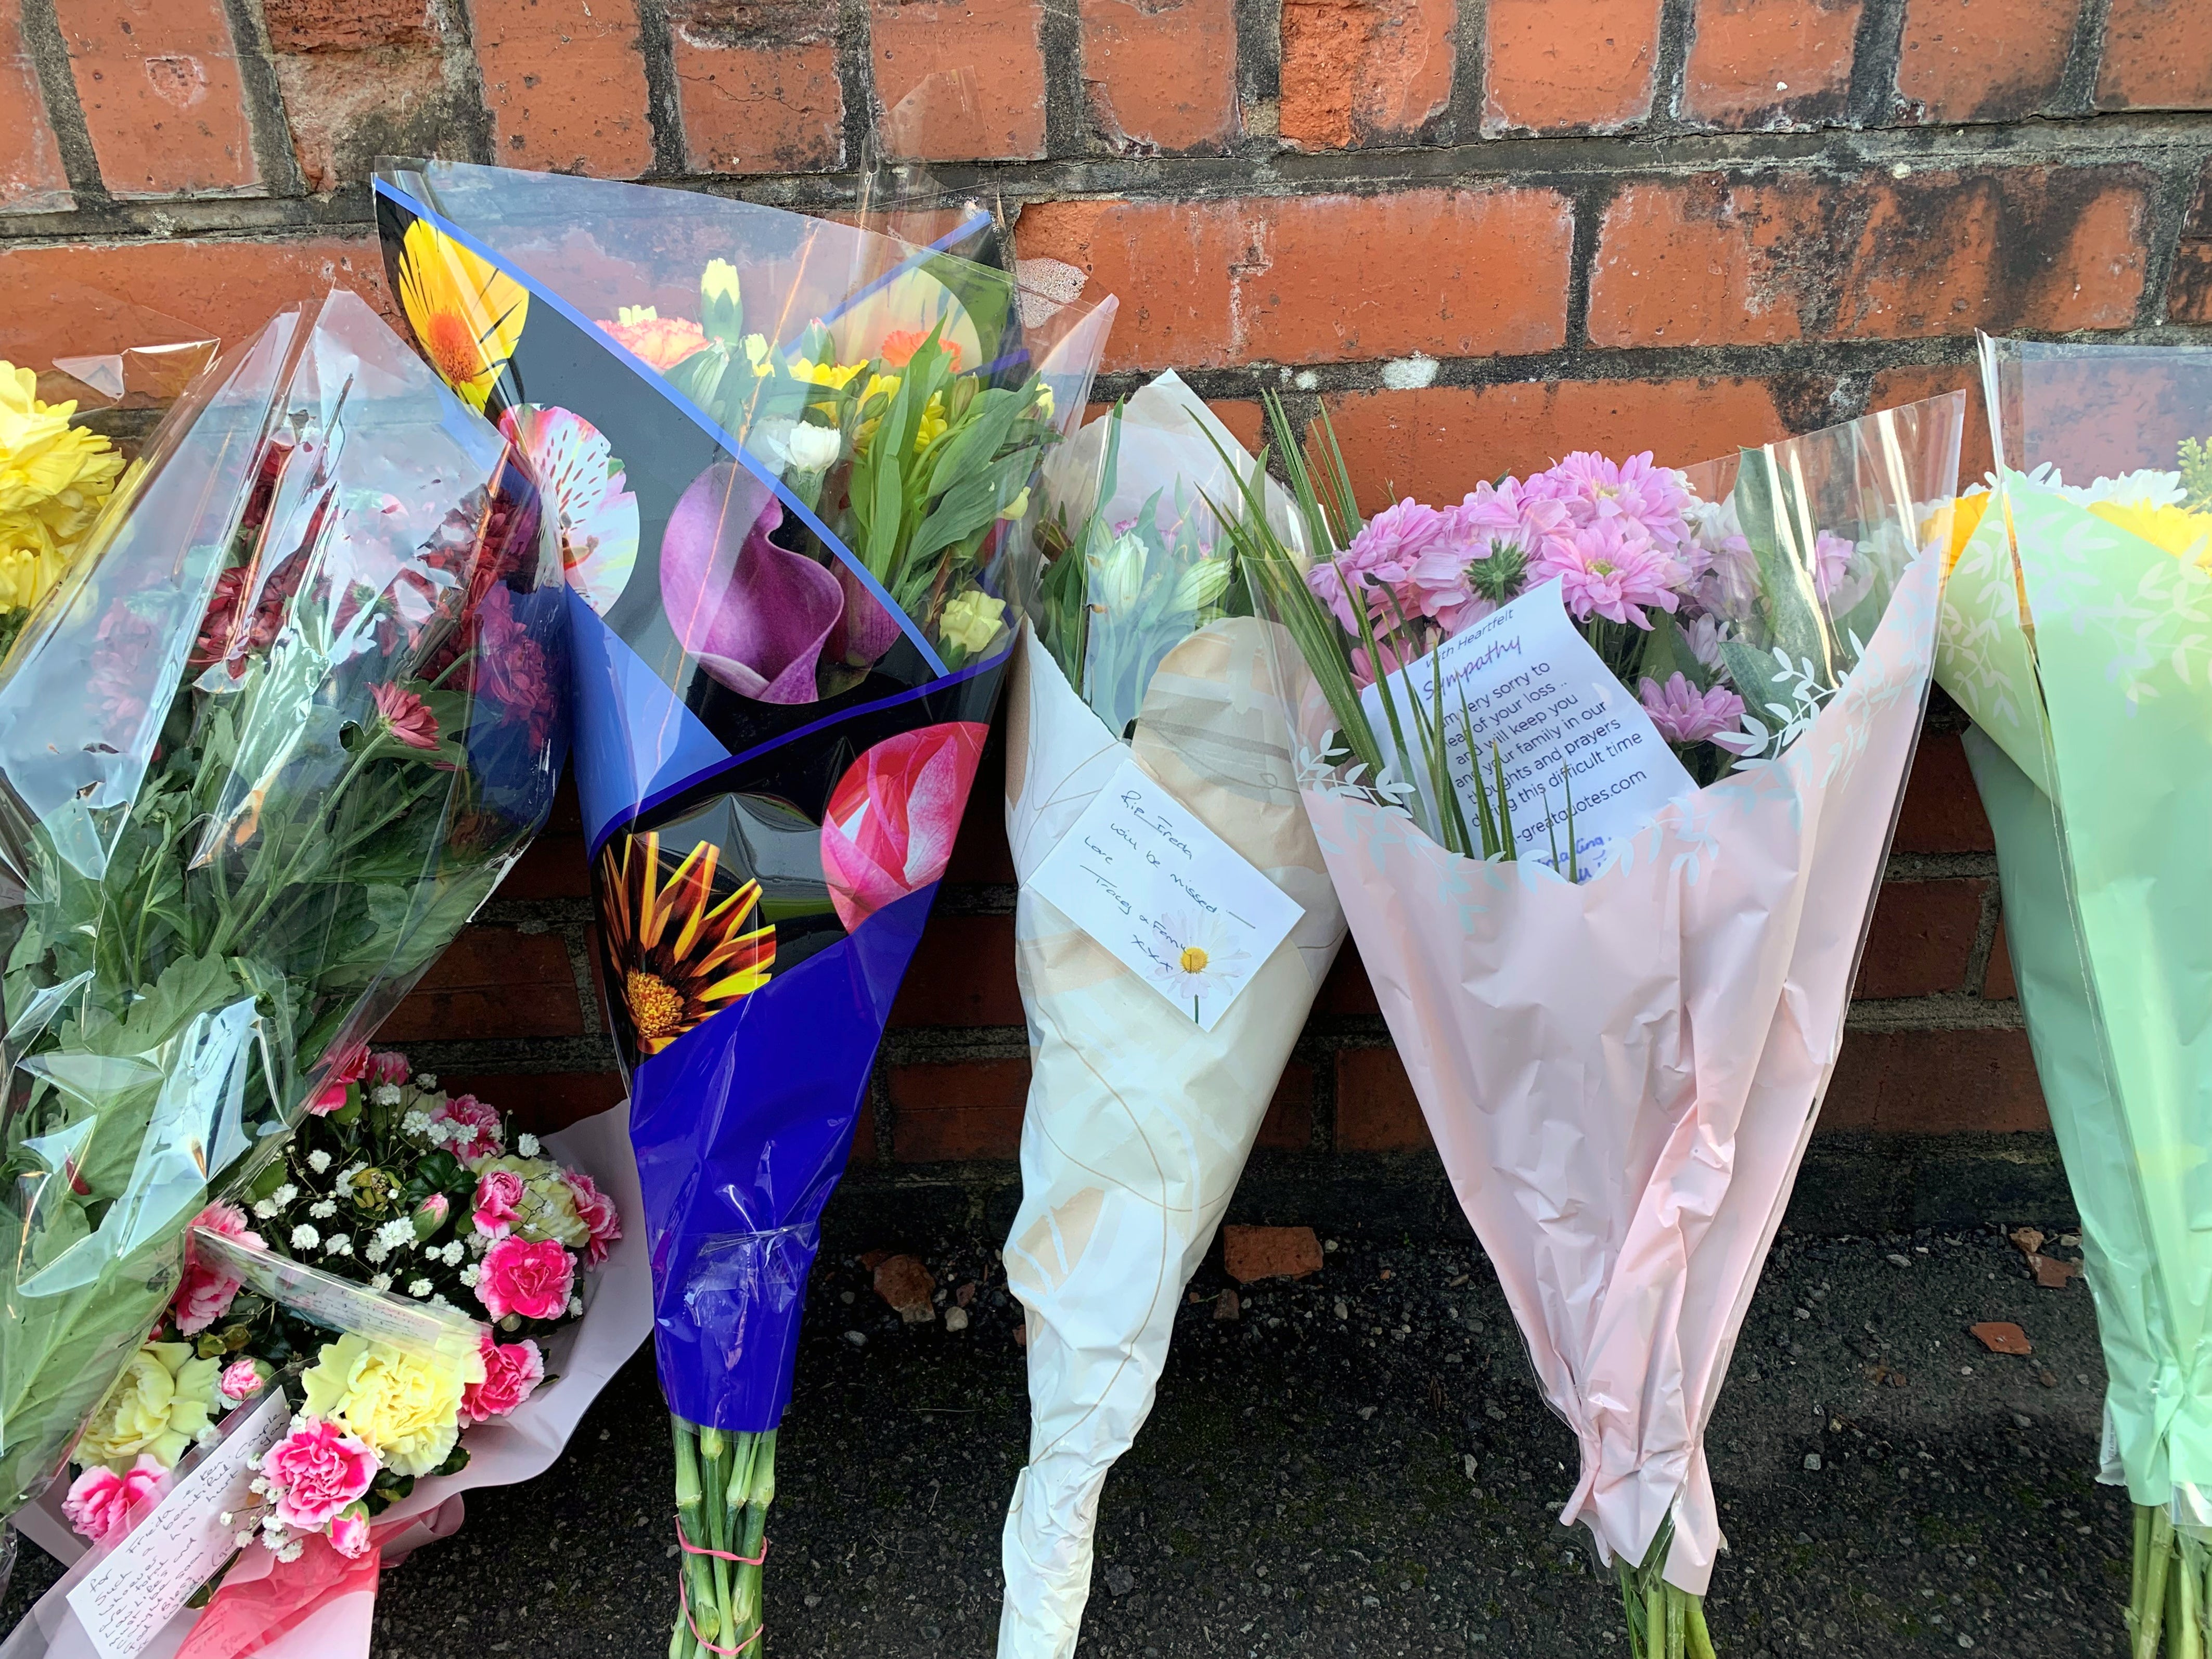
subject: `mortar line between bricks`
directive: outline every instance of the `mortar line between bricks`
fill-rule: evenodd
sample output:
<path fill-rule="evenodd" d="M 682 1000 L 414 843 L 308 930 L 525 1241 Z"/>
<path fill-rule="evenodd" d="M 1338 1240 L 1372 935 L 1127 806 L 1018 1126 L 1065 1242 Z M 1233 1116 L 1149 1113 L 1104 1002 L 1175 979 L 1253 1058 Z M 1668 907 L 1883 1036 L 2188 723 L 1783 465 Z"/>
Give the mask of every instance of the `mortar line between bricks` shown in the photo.
<path fill-rule="evenodd" d="M 1996 881 L 1990 880 L 1983 891 L 1977 920 L 1976 933 L 1969 950 L 1960 993 L 1966 994 L 1981 996 L 1989 975 L 2001 913 L 2001 893 Z"/>
<path fill-rule="evenodd" d="M 53 0 L 21 0 L 20 27 L 24 52 L 30 59 L 76 206 L 70 214 L 22 216 L 27 218 L 65 218 L 106 210 L 111 204 L 78 96 Z M 0 221 L 0 236 L 9 229 L 5 221 Z"/>
<path fill-rule="evenodd" d="M 293 146 L 288 115 L 258 7 L 245 0 L 222 0 L 222 8 L 235 50 L 234 62 L 246 107 L 249 140 L 264 188 L 272 196 L 301 195 L 306 192 L 306 179 Z"/>
<path fill-rule="evenodd" d="M 2059 87 L 2052 100 L 2053 112 L 2069 114 L 2094 114 L 2097 85 L 2100 74 L 2105 40 L 2112 0 L 2081 0 Z"/>

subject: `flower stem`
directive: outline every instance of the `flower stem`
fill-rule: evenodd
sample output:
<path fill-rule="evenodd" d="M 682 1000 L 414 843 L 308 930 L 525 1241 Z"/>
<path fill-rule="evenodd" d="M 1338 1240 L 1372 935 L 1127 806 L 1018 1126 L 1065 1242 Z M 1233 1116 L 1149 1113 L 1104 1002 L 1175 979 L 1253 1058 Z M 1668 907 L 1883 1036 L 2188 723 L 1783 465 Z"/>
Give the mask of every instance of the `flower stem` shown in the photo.
<path fill-rule="evenodd" d="M 2141 1590 L 2129 1612 L 2134 1659 L 2157 1659 L 2166 1620 L 2168 1579 L 2173 1566 L 2173 1528 L 2166 1506 L 2138 1506 L 2138 1535 Z M 2147 1528 L 2142 1519 L 2146 1507 L 2148 1512 Z"/>

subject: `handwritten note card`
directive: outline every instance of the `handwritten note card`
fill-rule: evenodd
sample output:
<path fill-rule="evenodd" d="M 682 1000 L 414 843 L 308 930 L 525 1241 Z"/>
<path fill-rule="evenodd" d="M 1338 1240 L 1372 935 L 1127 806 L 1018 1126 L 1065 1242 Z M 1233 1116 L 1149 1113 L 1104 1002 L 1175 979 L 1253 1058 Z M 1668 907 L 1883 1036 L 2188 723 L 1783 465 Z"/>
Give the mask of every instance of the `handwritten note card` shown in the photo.
<path fill-rule="evenodd" d="M 187 1472 L 112 1551 L 69 1591 L 67 1601 L 102 1659 L 133 1659 L 234 1552 L 234 1527 L 223 1525 L 219 1516 L 246 1508 L 251 1481 L 261 1457 L 288 1432 L 289 1409 L 280 1391 L 275 1393 Z"/>
<path fill-rule="evenodd" d="M 1571 799 L 1576 871 L 1588 880 L 1661 805 L 1697 787 L 1638 702 L 1577 630 L 1565 608 L 1559 580 L 1528 592 L 1441 645 L 1433 653 L 1388 677 L 1400 724 L 1416 755 L 1400 762 L 1402 774 L 1425 787 L 1410 698 L 1419 698 L 1425 717 L 1434 722 L 1436 675 L 1443 673 L 1443 732 L 1452 783 L 1472 835 L 1478 818 L 1476 764 L 1495 805 L 1495 765 L 1502 763 L 1517 857 L 1552 866 L 1555 844 L 1562 875 L 1568 866 L 1567 807 Z M 1362 693 L 1371 725 L 1388 751 L 1392 739 L 1378 685 Z"/>
<path fill-rule="evenodd" d="M 1304 914 L 1302 908 L 1126 757 L 1098 796 L 1034 873 L 1030 887 L 1203 1028 L 1210 1031 Z"/>

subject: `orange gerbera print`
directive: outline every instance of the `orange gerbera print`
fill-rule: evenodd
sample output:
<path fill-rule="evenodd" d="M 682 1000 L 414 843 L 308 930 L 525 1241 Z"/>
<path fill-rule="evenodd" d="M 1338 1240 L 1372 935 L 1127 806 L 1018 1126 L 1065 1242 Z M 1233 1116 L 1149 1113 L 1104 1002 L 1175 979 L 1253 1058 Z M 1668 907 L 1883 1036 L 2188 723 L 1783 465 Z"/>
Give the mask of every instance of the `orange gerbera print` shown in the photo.
<path fill-rule="evenodd" d="M 697 844 L 664 879 L 657 833 L 612 842 L 601 853 L 599 890 L 611 989 L 627 1013 L 640 1051 L 650 1056 L 768 981 L 775 955 L 774 925 L 746 926 L 755 919 L 762 893 L 757 882 L 750 880 L 717 903 L 713 887 L 721 849 L 708 842 Z"/>

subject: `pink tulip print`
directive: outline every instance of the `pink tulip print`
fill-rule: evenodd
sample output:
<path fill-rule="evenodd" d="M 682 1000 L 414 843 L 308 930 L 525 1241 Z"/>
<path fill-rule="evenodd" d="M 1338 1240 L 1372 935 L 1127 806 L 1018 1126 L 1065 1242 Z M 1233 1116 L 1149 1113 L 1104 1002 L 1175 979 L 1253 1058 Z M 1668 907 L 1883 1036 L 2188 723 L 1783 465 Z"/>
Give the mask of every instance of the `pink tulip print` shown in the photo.
<path fill-rule="evenodd" d="M 988 728 L 980 722 L 949 722 L 890 738 L 860 754 L 848 769 L 830 799 L 820 841 L 823 866 L 836 913 L 849 932 L 884 906 L 938 880 L 946 866 Z"/>
<path fill-rule="evenodd" d="M 671 517 L 661 544 L 660 580 L 664 611 L 680 642 L 717 683 L 757 701 L 775 703 L 811 702 L 818 696 L 815 664 L 844 611 L 844 595 L 836 578 L 819 562 L 778 546 L 769 538 L 782 520 L 782 509 L 768 487 L 731 462 L 709 467 L 684 491 Z"/>

